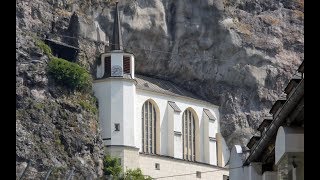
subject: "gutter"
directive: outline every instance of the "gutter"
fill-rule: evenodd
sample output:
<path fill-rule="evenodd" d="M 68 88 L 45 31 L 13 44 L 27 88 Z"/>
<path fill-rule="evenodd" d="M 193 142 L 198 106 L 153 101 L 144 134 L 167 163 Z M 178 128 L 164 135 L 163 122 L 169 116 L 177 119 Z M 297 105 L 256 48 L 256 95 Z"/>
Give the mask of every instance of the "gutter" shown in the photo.
<path fill-rule="evenodd" d="M 295 90 L 282 107 L 266 131 L 263 137 L 259 140 L 257 144 L 251 152 L 249 156 L 246 160 L 243 165 L 245 166 L 248 165 L 256 159 L 266 147 L 268 143 L 275 134 L 280 126 L 285 120 L 289 113 L 293 110 L 296 105 L 296 102 L 300 102 L 299 101 L 304 94 L 304 77 L 296 87 Z"/>

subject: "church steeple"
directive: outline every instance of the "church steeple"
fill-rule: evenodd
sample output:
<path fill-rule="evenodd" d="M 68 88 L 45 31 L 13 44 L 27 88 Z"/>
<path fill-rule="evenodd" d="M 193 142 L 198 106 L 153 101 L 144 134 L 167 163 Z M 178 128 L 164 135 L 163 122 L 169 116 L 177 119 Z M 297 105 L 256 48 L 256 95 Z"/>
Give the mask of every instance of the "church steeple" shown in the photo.
<path fill-rule="evenodd" d="M 112 41 L 111 50 L 123 50 L 122 42 L 122 38 L 120 24 L 119 14 L 118 7 L 118 2 L 116 2 L 116 7 L 114 16 L 114 20 L 113 31 Z"/>
<path fill-rule="evenodd" d="M 110 51 L 101 54 L 101 60 L 97 67 L 97 79 L 94 83 L 94 91 L 95 95 L 98 99 L 99 105 L 99 119 L 102 131 L 101 135 L 105 146 L 106 144 L 111 151 L 118 152 L 118 147 L 128 147 L 128 146 L 136 148 L 135 141 L 135 131 L 134 127 L 136 126 L 132 118 L 135 117 L 135 101 L 136 83 L 134 73 L 134 55 L 131 53 L 127 53 L 123 51 L 119 17 L 118 2 L 116 5 L 114 16 L 114 25 Z"/>
<path fill-rule="evenodd" d="M 97 78 L 101 78 L 120 77 L 128 79 L 134 79 L 134 55 L 131 53 L 127 53 L 123 51 L 122 40 L 122 36 L 120 27 L 120 20 L 119 15 L 118 2 L 116 2 L 116 8 L 115 6 L 114 16 L 113 35 L 111 39 L 111 46 L 110 51 L 107 51 L 101 55 L 101 64 L 98 64 L 97 71 Z M 109 48 L 104 48 L 107 49 Z"/>

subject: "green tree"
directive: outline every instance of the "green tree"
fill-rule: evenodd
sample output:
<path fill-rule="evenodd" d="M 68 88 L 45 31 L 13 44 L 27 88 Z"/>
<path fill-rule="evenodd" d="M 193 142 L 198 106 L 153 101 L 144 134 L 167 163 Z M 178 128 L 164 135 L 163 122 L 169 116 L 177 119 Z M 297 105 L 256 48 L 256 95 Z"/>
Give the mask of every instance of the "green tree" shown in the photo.
<path fill-rule="evenodd" d="M 153 179 L 149 176 L 144 176 L 142 173 L 141 169 L 139 168 L 135 169 L 128 169 L 125 174 L 125 178 L 123 179 L 128 180 L 151 180 Z"/>
<path fill-rule="evenodd" d="M 113 157 L 108 154 L 104 157 L 103 165 L 104 163 L 104 168 L 103 170 L 105 175 L 112 176 L 114 180 L 151 180 L 153 179 L 149 176 L 144 176 L 140 168 L 134 169 L 128 169 L 123 175 L 123 170 L 120 164 L 120 162 L 119 158 Z"/>
<path fill-rule="evenodd" d="M 118 158 L 112 157 L 108 154 L 107 154 L 104 159 L 103 164 L 104 164 L 104 168 L 103 170 L 105 175 L 110 175 L 108 176 L 112 175 L 115 179 L 117 179 L 121 176 L 122 170 L 122 166 L 121 168 L 120 162 Z"/>

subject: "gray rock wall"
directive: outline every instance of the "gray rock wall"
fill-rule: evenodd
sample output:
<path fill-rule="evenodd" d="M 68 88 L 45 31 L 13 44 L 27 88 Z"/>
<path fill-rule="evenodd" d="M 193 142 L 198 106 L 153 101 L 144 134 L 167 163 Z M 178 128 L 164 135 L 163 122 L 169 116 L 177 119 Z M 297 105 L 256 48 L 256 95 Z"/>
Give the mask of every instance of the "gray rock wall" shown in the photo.
<path fill-rule="evenodd" d="M 298 66 L 304 58 L 304 2 L 300 0 L 263 0 L 257 1 L 245 0 L 122 0 L 120 5 L 124 50 L 135 53 L 137 73 L 158 76 L 172 81 L 220 106 L 221 130 L 229 145 L 236 143 L 246 144 L 248 140 L 254 133 L 263 116 L 267 114 L 273 103 L 281 94 L 283 89 Z M 48 34 L 57 39 L 81 48 L 78 58 L 79 63 L 95 74 L 95 66 L 98 55 L 104 51 L 104 45 L 111 39 L 114 1 L 110 0 L 93 0 L 89 1 L 75 0 L 37 0 L 31 1 L 21 0 L 17 2 L 16 19 L 17 32 L 35 32 L 40 36 Z M 31 82 L 39 83 L 39 85 L 21 86 L 17 84 L 17 93 L 25 93 L 29 96 L 46 97 L 44 101 L 57 101 L 56 98 L 47 98 L 49 84 L 43 75 L 30 70 L 24 70 L 22 74 L 17 73 L 17 83 L 28 77 Z M 31 61 L 37 57 L 44 61 L 42 56 L 29 40 L 22 37 L 17 39 L 17 62 Z M 16 133 L 32 133 L 22 121 L 16 121 L 19 126 Z M 18 64 L 17 68 L 32 67 Z M 22 43 L 29 51 L 21 50 Z M 64 106 L 57 105 L 57 112 Z M 37 87 L 35 92 L 31 93 L 32 87 Z M 70 112 L 75 116 L 82 113 Z M 21 151 L 21 156 L 28 153 Z M 48 115 L 47 111 L 42 114 Z"/>
<path fill-rule="evenodd" d="M 95 100 L 92 94 L 80 92 L 73 92 L 63 87 L 58 86 L 53 81 L 46 71 L 48 59 L 34 43 L 34 39 L 21 31 L 17 31 L 16 72 L 16 172 L 19 179 L 29 160 L 33 161 L 26 175 L 27 179 L 42 179 L 52 166 L 54 171 L 50 177 L 55 179 L 59 177 L 64 178 L 70 169 L 74 166 L 76 170 L 74 174 L 76 179 L 83 179 L 89 177 L 100 177 L 102 174 L 102 165 L 103 152 L 102 141 L 99 128 Z"/>

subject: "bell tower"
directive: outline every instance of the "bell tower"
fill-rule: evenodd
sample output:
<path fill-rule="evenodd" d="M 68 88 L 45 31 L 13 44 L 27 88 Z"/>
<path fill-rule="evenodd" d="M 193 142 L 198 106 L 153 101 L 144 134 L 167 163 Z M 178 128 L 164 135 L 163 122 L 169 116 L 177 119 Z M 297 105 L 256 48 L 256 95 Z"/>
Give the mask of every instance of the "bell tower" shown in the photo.
<path fill-rule="evenodd" d="M 116 7 L 114 15 L 113 34 L 111 44 L 111 51 L 105 53 L 101 55 L 101 62 L 100 66 L 98 63 L 97 72 L 97 78 L 121 77 L 132 79 L 134 79 L 134 58 L 133 54 L 124 52 L 123 47 L 121 29 L 120 23 L 118 6 L 118 2 L 116 2 Z"/>
<path fill-rule="evenodd" d="M 114 13 L 113 33 L 111 45 L 111 50 L 102 54 L 101 53 L 101 58 L 97 64 L 97 72 L 93 87 L 94 87 L 94 95 L 97 97 L 99 106 L 99 116 L 100 126 L 102 133 L 102 138 L 107 152 L 114 156 L 120 157 L 122 166 L 128 163 L 125 157 L 125 152 L 129 151 L 138 152 L 134 139 L 135 135 L 135 97 L 136 91 L 134 71 L 134 55 L 130 53 L 125 52 L 122 43 L 122 38 L 118 7 L 118 3 L 117 1 Z"/>

